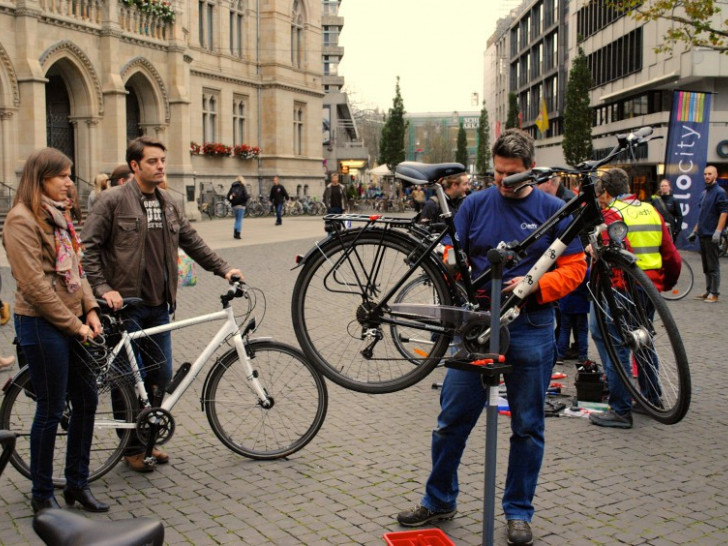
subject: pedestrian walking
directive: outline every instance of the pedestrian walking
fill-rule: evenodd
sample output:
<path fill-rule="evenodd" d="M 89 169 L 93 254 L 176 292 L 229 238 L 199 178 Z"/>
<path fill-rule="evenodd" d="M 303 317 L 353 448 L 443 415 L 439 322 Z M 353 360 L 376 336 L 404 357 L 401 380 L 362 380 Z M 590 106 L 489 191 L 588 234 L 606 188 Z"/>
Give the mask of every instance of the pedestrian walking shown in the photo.
<path fill-rule="evenodd" d="M 245 186 L 245 180 L 243 176 L 238 176 L 231 186 L 231 187 L 227 195 L 227 198 L 231 205 L 235 216 L 234 225 L 234 239 L 241 239 L 242 227 L 243 219 L 245 215 L 246 206 L 249 199 L 249 195 Z"/>
<path fill-rule="evenodd" d="M 273 185 L 270 192 L 269 198 L 272 204 L 275 208 L 276 216 L 276 221 L 275 225 L 282 225 L 282 212 L 285 201 L 288 201 L 289 196 L 284 186 L 280 184 L 278 176 L 273 176 Z"/>
<path fill-rule="evenodd" d="M 87 210 L 90 211 L 96 199 L 100 193 L 108 188 L 110 179 L 108 175 L 104 173 L 98 173 L 94 179 L 94 188 L 89 194 L 87 202 Z"/>

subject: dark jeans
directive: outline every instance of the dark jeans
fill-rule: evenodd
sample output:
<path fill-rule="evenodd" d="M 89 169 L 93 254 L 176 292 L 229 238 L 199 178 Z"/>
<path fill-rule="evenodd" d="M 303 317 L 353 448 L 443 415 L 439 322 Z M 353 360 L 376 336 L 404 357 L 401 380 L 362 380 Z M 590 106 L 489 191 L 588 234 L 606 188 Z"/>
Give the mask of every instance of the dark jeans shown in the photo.
<path fill-rule="evenodd" d="M 700 236 L 699 239 L 702 268 L 705 275 L 706 283 L 706 292 L 718 296 L 720 291 L 720 276 L 719 253 L 718 245 L 712 242 L 711 236 Z"/>
<path fill-rule="evenodd" d="M 545 446 L 545 422 L 544 405 L 555 357 L 553 306 L 547 306 L 531 312 L 525 310 L 509 327 L 511 339 L 506 358 L 514 367 L 513 371 L 504 375 L 511 414 L 511 431 L 508 467 L 502 504 L 506 519 L 531 521 L 534 511 L 532 503 L 536 488 Z M 426 484 L 426 491 L 421 504 L 431 511 L 448 511 L 456 509 L 459 490 L 458 469 L 468 437 L 483 410 L 488 394 L 478 373 L 449 369 L 446 374 L 440 396 L 441 410 L 431 439 L 432 470 Z"/>
<path fill-rule="evenodd" d="M 150 398 L 159 392 L 160 399 L 152 403 L 161 403 L 161 398 L 172 377 L 172 361 L 171 332 L 165 332 L 134 340 L 135 355 L 143 377 L 145 388 Z M 165 303 L 158 306 L 137 305 L 125 310 L 124 319 L 127 330 L 133 332 L 170 323 L 169 306 Z M 144 451 L 145 446 L 142 445 L 134 433 L 125 451 L 125 455 L 135 455 Z M 112 402 L 117 409 L 116 396 L 112 392 Z"/>
<path fill-rule="evenodd" d="M 280 203 L 275 205 L 276 219 L 276 224 L 281 224 L 282 222 L 282 215 L 283 203 Z"/>
<path fill-rule="evenodd" d="M 561 313 L 561 323 L 557 341 L 557 353 L 558 359 L 563 359 L 569 347 L 571 333 L 573 330 L 578 354 L 578 360 L 582 362 L 588 359 L 588 313 Z"/>
<path fill-rule="evenodd" d="M 90 450 L 93 437 L 94 418 L 98 400 L 94 383 L 83 360 L 83 355 L 79 344 L 43 318 L 15 315 L 15 326 L 17 338 L 27 360 L 37 404 L 36 411 L 30 434 L 30 466 L 33 498 L 41 500 L 50 498 L 54 491 L 52 480 L 55 443 L 59 422 L 65 409 L 67 396 L 72 410 L 68 426 L 65 474 L 68 486 L 74 488 L 85 488 L 88 482 Z"/>

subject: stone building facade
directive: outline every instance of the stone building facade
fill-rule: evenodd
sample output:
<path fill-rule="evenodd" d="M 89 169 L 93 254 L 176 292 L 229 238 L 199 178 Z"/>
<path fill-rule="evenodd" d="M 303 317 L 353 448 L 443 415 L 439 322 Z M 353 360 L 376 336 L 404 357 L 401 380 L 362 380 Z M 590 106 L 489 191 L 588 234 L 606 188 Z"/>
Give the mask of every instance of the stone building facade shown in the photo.
<path fill-rule="evenodd" d="M 192 217 L 198 215 L 196 201 L 201 192 L 228 187 L 236 175 L 243 175 L 253 194 L 266 193 L 275 174 L 293 195 L 305 184 L 323 192 L 324 174 L 321 153 L 322 70 L 321 59 L 321 2 L 313 0 L 170 0 L 0 0 L 0 180 L 5 198 L 11 198 L 25 159 L 32 150 L 52 144 L 72 157 L 78 188 L 83 199 L 96 173 L 109 172 L 123 161 L 127 140 L 145 134 L 159 138 L 168 146 L 168 183 Z M 207 143 L 261 149 L 259 156 L 245 152 L 240 156 L 194 154 L 192 145 Z"/>

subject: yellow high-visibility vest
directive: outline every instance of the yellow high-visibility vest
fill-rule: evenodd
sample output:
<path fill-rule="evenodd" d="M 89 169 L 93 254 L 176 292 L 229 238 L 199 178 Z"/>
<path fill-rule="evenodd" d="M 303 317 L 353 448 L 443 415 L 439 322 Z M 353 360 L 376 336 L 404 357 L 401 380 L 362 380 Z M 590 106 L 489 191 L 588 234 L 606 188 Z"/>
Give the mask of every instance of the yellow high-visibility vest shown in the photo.
<path fill-rule="evenodd" d="M 662 257 L 660 253 L 660 249 L 662 242 L 662 220 L 659 214 L 651 204 L 638 201 L 630 202 L 615 200 L 609 207 L 619 212 L 629 229 L 627 238 L 637 259 L 637 264 L 642 270 L 657 269 L 662 268 Z"/>

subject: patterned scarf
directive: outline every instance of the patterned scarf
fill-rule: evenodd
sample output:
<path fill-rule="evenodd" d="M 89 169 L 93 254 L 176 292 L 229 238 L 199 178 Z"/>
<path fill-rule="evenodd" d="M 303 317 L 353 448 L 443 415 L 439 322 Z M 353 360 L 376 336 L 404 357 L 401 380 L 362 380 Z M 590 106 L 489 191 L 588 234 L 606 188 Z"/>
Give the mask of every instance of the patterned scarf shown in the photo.
<path fill-rule="evenodd" d="M 62 277 L 69 293 L 73 293 L 81 288 L 81 280 L 85 275 L 80 261 L 83 248 L 79 237 L 68 215 L 67 203 L 52 201 L 43 194 L 42 199 L 42 205 L 49 218 L 49 222 L 54 228 L 54 234 L 56 249 L 56 260 L 55 267 L 56 273 Z"/>

